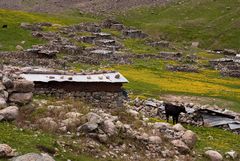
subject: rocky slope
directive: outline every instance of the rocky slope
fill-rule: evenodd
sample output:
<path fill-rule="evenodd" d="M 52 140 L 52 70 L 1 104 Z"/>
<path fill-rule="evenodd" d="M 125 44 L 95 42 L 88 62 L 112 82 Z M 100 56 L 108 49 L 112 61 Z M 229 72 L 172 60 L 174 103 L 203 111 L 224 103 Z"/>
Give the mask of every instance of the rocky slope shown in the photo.
<path fill-rule="evenodd" d="M 34 0 L 20 0 L 17 2 L 14 0 L 1 0 L 0 3 L 0 8 L 23 10 L 34 12 L 49 12 L 53 13 L 65 10 L 76 9 L 80 9 L 81 11 L 94 12 L 92 13 L 101 12 L 106 12 L 119 11 L 124 9 L 128 9 L 132 7 L 136 7 L 144 5 L 155 5 L 162 4 L 170 0 L 130 0 L 132 1 L 124 0 L 94 0 L 90 1 L 86 0 L 68 0 L 67 2 L 64 0 L 44 0 L 40 1 Z"/>

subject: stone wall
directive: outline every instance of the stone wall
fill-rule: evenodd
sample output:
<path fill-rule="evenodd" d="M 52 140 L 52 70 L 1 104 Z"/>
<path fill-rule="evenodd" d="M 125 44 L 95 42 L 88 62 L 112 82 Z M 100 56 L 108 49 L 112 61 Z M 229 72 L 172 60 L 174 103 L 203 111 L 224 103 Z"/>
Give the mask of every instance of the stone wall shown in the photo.
<path fill-rule="evenodd" d="M 102 108 L 114 108 L 123 107 L 124 101 L 128 98 L 124 95 L 123 91 L 117 92 L 84 92 L 76 91 L 68 92 L 61 89 L 53 89 L 39 88 L 35 88 L 35 89 L 34 93 L 37 94 L 41 95 L 52 96 L 63 99 L 64 98 L 72 98 L 81 99 L 86 102 L 91 104 L 92 106 Z"/>

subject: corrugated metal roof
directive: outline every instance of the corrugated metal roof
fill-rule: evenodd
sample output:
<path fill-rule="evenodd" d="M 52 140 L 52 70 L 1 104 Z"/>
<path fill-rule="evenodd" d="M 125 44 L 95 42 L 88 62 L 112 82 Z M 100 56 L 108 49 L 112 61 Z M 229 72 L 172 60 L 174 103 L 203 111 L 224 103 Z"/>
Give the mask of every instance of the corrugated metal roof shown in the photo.
<path fill-rule="evenodd" d="M 240 128 L 240 122 L 234 119 L 224 117 L 220 116 L 214 116 L 206 114 L 204 114 L 202 115 L 204 122 L 204 124 L 207 126 L 212 127 L 224 125 L 228 125 L 231 130 L 238 129 Z"/>
<path fill-rule="evenodd" d="M 53 81 L 62 82 L 98 82 L 117 83 L 128 83 L 128 80 L 122 75 L 118 72 L 113 72 L 115 73 L 94 74 L 90 74 L 86 75 L 80 74 L 67 75 L 55 74 L 31 74 L 29 73 L 25 74 L 21 74 L 21 77 L 25 78 L 27 80 L 35 82 L 49 82 Z"/>
<path fill-rule="evenodd" d="M 228 124 L 230 129 L 233 130 L 240 129 L 240 122 L 236 123 L 232 123 Z"/>

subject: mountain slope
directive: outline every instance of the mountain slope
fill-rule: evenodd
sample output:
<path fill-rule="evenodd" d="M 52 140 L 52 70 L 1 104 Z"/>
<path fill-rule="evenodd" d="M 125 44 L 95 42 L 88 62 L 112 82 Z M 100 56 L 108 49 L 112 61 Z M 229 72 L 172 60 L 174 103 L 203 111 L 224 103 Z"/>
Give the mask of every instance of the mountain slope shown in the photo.
<path fill-rule="evenodd" d="M 239 15 L 240 11 L 240 1 L 238 0 L 193 0 L 188 0 L 182 1 L 175 2 L 165 6 L 159 7 L 154 7 L 148 8 L 146 7 L 129 11 L 125 14 L 120 16 L 119 19 L 128 25 L 133 26 L 140 28 L 144 30 L 148 33 L 158 38 L 167 39 L 173 41 L 184 42 L 199 41 L 202 48 L 232 48 L 239 49 L 240 43 L 240 19 Z"/>
<path fill-rule="evenodd" d="M 97 13 L 101 12 L 101 13 L 117 11 L 121 11 L 122 10 L 140 6 L 145 5 L 157 5 L 162 4 L 169 1 L 170 0 L 130 0 L 132 1 L 126 0 L 90 0 L 92 1 L 86 0 L 40 0 L 42 1 L 36 0 L 20 0 L 16 2 L 16 0 L 1 0 L 0 3 L 0 8 L 23 10 L 34 12 L 52 12 L 50 13 L 58 12 L 66 10 L 75 9 L 79 9 L 82 11 Z"/>

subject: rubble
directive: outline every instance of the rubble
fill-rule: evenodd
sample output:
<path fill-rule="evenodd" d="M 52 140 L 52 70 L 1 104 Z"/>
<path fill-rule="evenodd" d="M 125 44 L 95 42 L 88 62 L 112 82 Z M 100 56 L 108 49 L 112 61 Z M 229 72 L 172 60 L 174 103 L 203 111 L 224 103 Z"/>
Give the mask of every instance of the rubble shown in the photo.
<path fill-rule="evenodd" d="M 240 76 L 240 71 L 239 73 L 240 65 L 240 59 L 237 57 L 227 57 L 229 58 L 225 58 L 213 60 L 210 61 L 210 65 L 217 70 L 220 70 L 220 73 L 224 76 L 235 77 L 239 78 Z"/>
<path fill-rule="evenodd" d="M 160 40 L 162 41 L 151 42 L 147 44 L 154 47 L 165 48 L 169 47 L 170 43 L 171 42 L 164 40 Z"/>
<path fill-rule="evenodd" d="M 145 34 L 141 32 L 143 31 L 131 29 L 129 30 L 124 30 L 123 32 L 123 36 L 129 38 L 145 38 L 148 36 Z"/>
<path fill-rule="evenodd" d="M 206 108 L 205 106 L 195 106 L 187 104 L 185 105 L 184 105 L 187 112 L 187 114 L 181 114 L 180 117 L 180 122 L 198 126 L 217 127 L 225 129 L 233 132 L 237 134 L 240 134 L 240 114 L 237 113 L 232 111 L 227 110 L 223 110 L 219 108 L 211 107 Z M 138 112 L 138 113 L 144 117 L 149 117 L 158 118 L 166 120 L 165 112 L 165 108 L 163 102 L 155 99 L 143 100 L 135 99 L 135 100 L 131 102 L 135 105 L 130 107 L 132 108 L 131 109 Z M 176 131 L 179 127 L 180 130 L 181 128 L 182 127 L 177 124 L 173 127 Z M 163 124 L 165 125 L 158 125 L 164 128 L 167 125 Z"/>
<path fill-rule="evenodd" d="M 100 33 L 93 33 L 93 36 L 94 34 L 96 38 L 99 39 L 112 39 L 112 38 L 111 34 L 106 33 L 102 32 L 98 32 Z"/>
<path fill-rule="evenodd" d="M 190 65 L 174 65 L 176 66 L 172 65 L 168 65 L 167 68 L 168 70 L 178 72 L 190 72 L 199 73 L 199 69 L 197 67 Z"/>
<path fill-rule="evenodd" d="M 180 59 L 182 57 L 182 53 L 180 52 L 168 52 L 162 51 L 164 52 L 160 52 L 159 55 L 160 56 L 165 59 L 176 60 Z"/>
<path fill-rule="evenodd" d="M 121 31 L 125 29 L 125 26 L 122 24 L 114 20 L 108 19 L 102 22 L 102 27 L 107 28 L 113 29 Z"/>
<path fill-rule="evenodd" d="M 41 26 L 34 24 L 26 23 L 24 22 L 20 24 L 20 27 L 28 30 L 37 31 L 41 31 L 42 30 Z"/>

